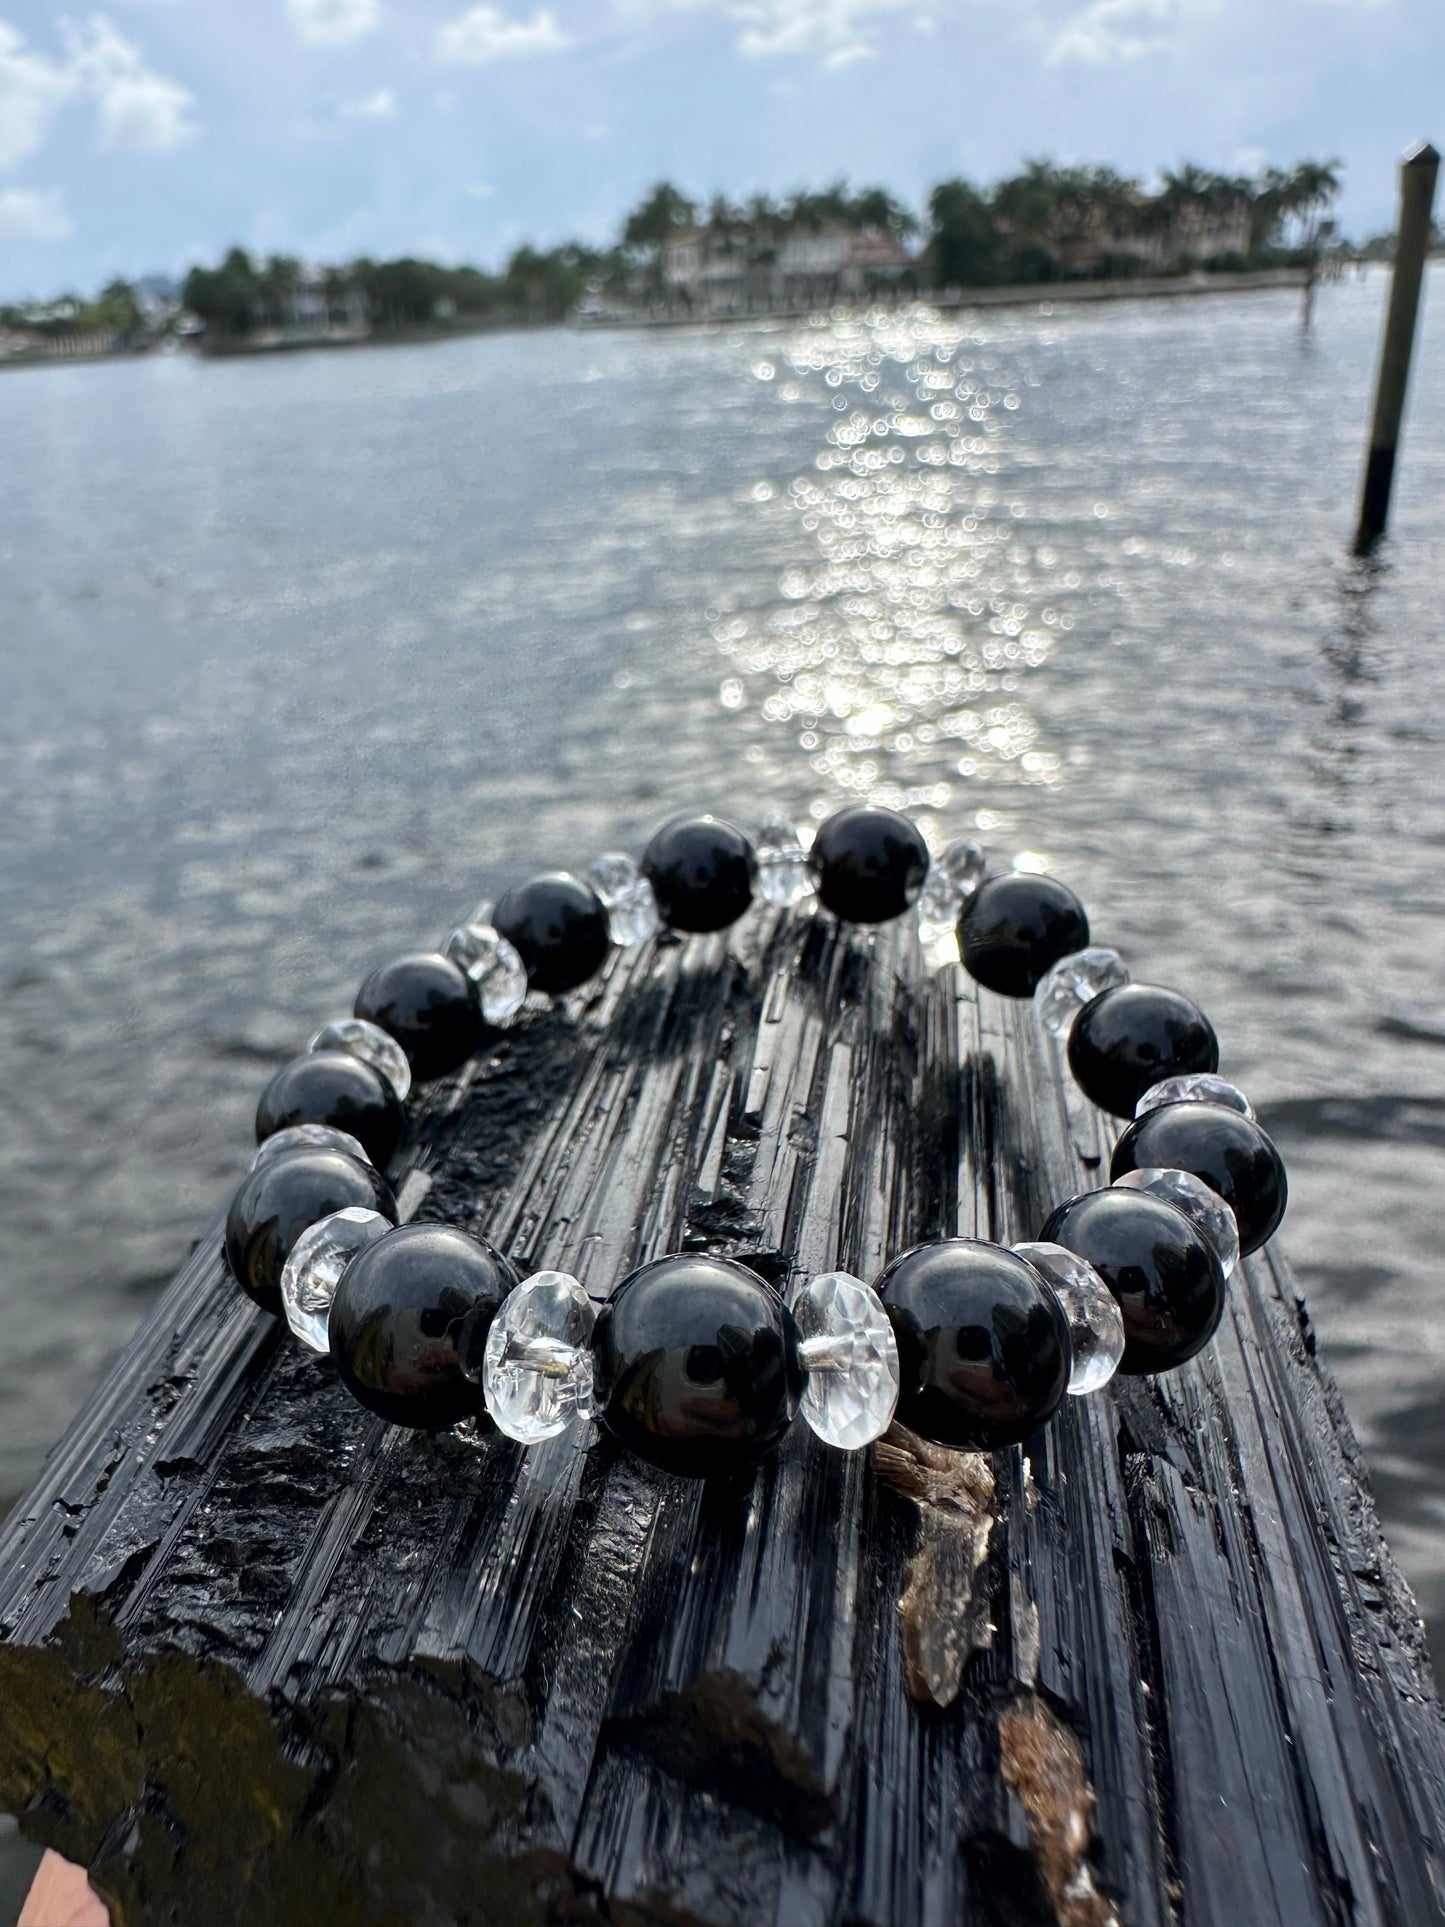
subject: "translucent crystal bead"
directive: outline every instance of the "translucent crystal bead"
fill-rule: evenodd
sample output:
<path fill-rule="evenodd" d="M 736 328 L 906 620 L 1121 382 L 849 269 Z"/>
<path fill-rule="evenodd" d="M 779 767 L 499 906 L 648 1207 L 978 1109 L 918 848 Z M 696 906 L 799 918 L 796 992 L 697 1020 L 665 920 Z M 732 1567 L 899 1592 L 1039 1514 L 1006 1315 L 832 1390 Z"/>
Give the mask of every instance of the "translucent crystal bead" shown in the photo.
<path fill-rule="evenodd" d="M 807 854 L 793 825 L 782 818 L 776 816 L 763 825 L 755 842 L 759 874 L 758 887 L 765 901 L 778 907 L 792 907 L 806 900 L 813 892 L 813 881 L 809 870 Z"/>
<path fill-rule="evenodd" d="M 1105 947 L 1089 947 L 1070 954 L 1054 965 L 1040 981 L 1034 993 L 1034 1003 L 1043 1026 L 1054 1036 L 1065 1036 L 1082 1007 L 1107 990 L 1127 984 L 1130 980 L 1129 972 L 1118 953 Z"/>
<path fill-rule="evenodd" d="M 353 1017 L 336 1020 L 324 1026 L 313 1035 L 307 1045 L 307 1053 L 338 1050 L 345 1051 L 367 1063 L 390 1083 L 399 1100 L 405 1101 L 411 1089 L 412 1073 L 407 1055 L 397 1040 L 379 1026 L 365 1019 Z"/>
<path fill-rule="evenodd" d="M 1235 1213 L 1222 1197 L 1201 1179 L 1191 1173 L 1176 1169 L 1145 1167 L 1124 1173 L 1114 1181 L 1114 1187 L 1141 1190 L 1160 1196 L 1183 1212 L 1215 1251 L 1226 1279 L 1232 1274 L 1240 1258 L 1240 1235 Z"/>
<path fill-rule="evenodd" d="M 1254 1121 L 1256 1115 L 1250 1100 L 1238 1087 L 1218 1075 L 1208 1072 L 1167 1078 L 1152 1086 L 1139 1099 L 1135 1109 L 1136 1118 L 1165 1105 L 1180 1102 L 1203 1102 L 1226 1106 Z"/>
<path fill-rule="evenodd" d="M 619 852 L 608 852 L 598 857 L 589 868 L 587 878 L 606 908 L 612 941 L 621 948 L 647 942 L 659 932 L 661 923 L 653 888 L 631 857 Z"/>
<path fill-rule="evenodd" d="M 1095 1268 L 1064 1246 L 1046 1242 L 1016 1244 L 1012 1250 L 1034 1268 L 1056 1292 L 1069 1323 L 1073 1361 L 1068 1391 L 1071 1396 L 1083 1396 L 1101 1389 L 1114 1377 L 1124 1353 L 1126 1340 L 1124 1322 L 1118 1303 Z"/>
<path fill-rule="evenodd" d="M 493 1025 L 505 1025 L 521 1008 L 528 992 L 528 973 L 515 947 L 488 924 L 465 924 L 452 932 L 445 947 L 447 955 L 464 970 L 476 989 L 484 1018 Z"/>
<path fill-rule="evenodd" d="M 325 1353 L 329 1350 L 328 1324 L 332 1301 L 341 1277 L 354 1256 L 396 1227 L 385 1217 L 372 1211 L 352 1206 L 325 1217 L 307 1229 L 292 1248 L 282 1272 L 281 1295 L 288 1324 L 295 1335 L 314 1352 Z"/>
<path fill-rule="evenodd" d="M 349 1133 L 327 1125 L 303 1124 L 284 1128 L 271 1134 L 260 1143 L 255 1152 L 250 1169 L 257 1170 L 275 1158 L 297 1150 L 316 1149 L 341 1151 L 370 1168 L 371 1162 L 367 1152 L 359 1140 Z"/>
<path fill-rule="evenodd" d="M 980 845 L 970 839 L 954 841 L 932 858 L 919 903 L 920 918 L 923 923 L 953 925 L 964 900 L 976 890 L 984 879 L 987 867 L 986 854 Z"/>
<path fill-rule="evenodd" d="M 579 1282 L 568 1274 L 544 1271 L 527 1279 L 506 1298 L 488 1332 L 483 1370 L 485 1407 L 503 1434 L 528 1446 L 558 1436 L 593 1414 L 593 1359 L 589 1346 L 596 1310 Z"/>
<path fill-rule="evenodd" d="M 801 1412 L 815 1433 L 827 1443 L 846 1450 L 857 1450 L 881 1436 L 893 1419 L 899 1396 L 900 1376 L 897 1345 L 891 1322 L 876 1291 L 848 1273 L 817 1275 L 795 1293 L 790 1306 L 803 1339 L 798 1353 L 807 1375 L 801 1402 Z"/>

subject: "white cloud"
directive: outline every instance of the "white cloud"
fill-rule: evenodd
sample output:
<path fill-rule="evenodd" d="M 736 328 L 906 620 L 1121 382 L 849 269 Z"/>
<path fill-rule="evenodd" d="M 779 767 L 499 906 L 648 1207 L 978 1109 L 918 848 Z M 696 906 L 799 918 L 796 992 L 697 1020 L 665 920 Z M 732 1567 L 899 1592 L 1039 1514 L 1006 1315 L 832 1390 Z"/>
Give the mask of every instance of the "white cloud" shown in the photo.
<path fill-rule="evenodd" d="M 1192 19 L 1216 10 L 1216 0 L 1094 0 L 1067 20 L 1048 39 L 1046 57 L 1050 65 L 1074 63 L 1093 65 L 1135 60 L 1168 51 L 1178 43 L 1180 30 Z"/>
<path fill-rule="evenodd" d="M 58 241 L 68 238 L 74 230 L 66 210 L 60 189 L 40 190 L 11 187 L 0 191 L 0 241 Z"/>
<path fill-rule="evenodd" d="M 73 91 L 73 80 L 65 68 L 41 55 L 27 52 L 18 31 L 0 20 L 0 168 L 11 167 L 40 149 L 54 115 Z"/>
<path fill-rule="evenodd" d="M 86 99 L 96 107 L 102 146 L 160 153 L 179 147 L 196 132 L 193 95 L 184 87 L 148 67 L 139 49 L 102 16 L 94 15 L 82 26 L 62 21 L 63 58 L 57 59 L 27 50 L 16 30 L 0 21 L 0 168 L 13 166 L 41 148 L 56 114 L 71 100 Z"/>
<path fill-rule="evenodd" d="M 346 45 L 371 31 L 377 25 L 379 14 L 378 0 L 286 0 L 286 11 L 298 36 L 308 44 L 325 47 Z"/>
<path fill-rule="evenodd" d="M 918 0 L 615 0 L 622 18 L 640 19 L 662 13 L 713 11 L 738 24 L 737 50 L 746 56 L 760 59 L 789 55 L 819 57 L 827 67 L 838 68 L 872 56 L 878 51 L 877 37 L 868 24 L 875 16 L 908 8 L 914 26 L 926 32 L 934 26 L 938 3 L 919 5 Z"/>
<path fill-rule="evenodd" d="M 909 4 L 913 0 L 732 0 L 726 11 L 742 25 L 738 50 L 749 57 L 818 54 L 829 67 L 839 67 L 876 53 L 876 42 L 864 27 L 868 17 Z"/>
<path fill-rule="evenodd" d="M 376 120 L 388 120 L 397 117 L 398 105 L 395 93 L 391 88 L 383 87 L 370 95 L 342 104 L 340 112 L 349 118 Z"/>
<path fill-rule="evenodd" d="M 438 55 L 451 64 L 482 65 L 504 58 L 563 51 L 573 44 L 549 8 L 542 8 L 529 20 L 513 19 L 493 5 L 478 5 L 443 27 L 438 36 Z"/>
<path fill-rule="evenodd" d="M 93 99 L 98 109 L 102 145 L 136 151 L 169 152 L 185 144 L 197 131 L 191 112 L 195 99 L 187 89 L 147 67 L 138 49 L 104 18 L 95 15 L 82 30 L 63 24 L 71 72 L 78 88 Z"/>

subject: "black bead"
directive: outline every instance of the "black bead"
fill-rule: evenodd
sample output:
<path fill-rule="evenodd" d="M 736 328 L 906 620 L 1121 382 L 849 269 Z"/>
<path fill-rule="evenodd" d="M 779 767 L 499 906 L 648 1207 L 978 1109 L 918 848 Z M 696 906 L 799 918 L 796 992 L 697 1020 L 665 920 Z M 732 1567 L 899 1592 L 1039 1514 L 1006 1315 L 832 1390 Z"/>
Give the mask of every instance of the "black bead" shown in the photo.
<path fill-rule="evenodd" d="M 657 831 L 647 845 L 639 866 L 653 889 L 662 922 L 682 932 L 710 932 L 730 926 L 745 914 L 753 899 L 757 878 L 757 858 L 751 842 L 738 828 L 710 814 L 674 820 Z"/>
<path fill-rule="evenodd" d="M 477 1378 L 487 1330 L 506 1296 L 518 1282 L 514 1269 L 499 1252 L 453 1227 L 413 1223 L 365 1248 L 344 1271 L 329 1317 L 330 1350 L 342 1380 L 362 1405 L 396 1424 L 421 1429 L 443 1429 L 482 1412 L 482 1393 Z"/>
<path fill-rule="evenodd" d="M 276 1156 L 249 1174 L 237 1190 L 229 1211 L 225 1235 L 225 1255 L 231 1272 L 251 1299 L 279 1318 L 284 1311 L 279 1287 L 286 1259 L 304 1231 L 330 1214 L 348 1208 L 372 1209 L 395 1223 L 398 1209 L 391 1190 L 379 1174 L 344 1152 L 320 1149 L 299 1149 Z"/>
<path fill-rule="evenodd" d="M 365 979 L 355 1001 L 354 1014 L 384 1028 L 405 1050 L 417 1080 L 427 1081 L 461 1068 L 482 1046 L 489 1032 L 468 978 L 455 962 L 438 952 L 408 955 L 376 969 Z"/>
<path fill-rule="evenodd" d="M 1001 995 L 1030 998 L 1041 980 L 1058 961 L 1089 944 L 1089 922 L 1083 905 L 1070 889 L 1052 877 L 1012 874 L 986 880 L 963 904 L 957 927 L 962 962 L 977 982 Z"/>
<path fill-rule="evenodd" d="M 917 901 L 928 872 L 930 858 L 923 837 L 909 817 L 878 806 L 852 806 L 834 813 L 820 827 L 809 855 L 809 867 L 821 903 L 842 921 L 876 925 L 900 916 Z"/>
<path fill-rule="evenodd" d="M 610 952 L 610 934 L 605 907 L 591 886 L 565 872 L 547 873 L 506 892 L 491 915 L 494 929 L 515 947 L 526 969 L 531 987 L 553 996 L 577 988 L 598 973 Z"/>
<path fill-rule="evenodd" d="M 1182 993 L 1153 984 L 1124 984 L 1108 990 L 1084 1005 L 1075 1019 L 1068 1040 L 1068 1063 L 1075 1079 L 1091 1101 L 1118 1117 L 1132 1118 L 1140 1098 L 1152 1085 L 1175 1075 L 1216 1072 L 1219 1061 L 1218 1039 L 1205 1014 Z"/>
<path fill-rule="evenodd" d="M 1242 1255 L 1258 1250 L 1277 1230 L 1287 1206 L 1288 1188 L 1284 1164 L 1272 1140 L 1255 1122 L 1227 1106 L 1181 1101 L 1149 1111 L 1125 1132 L 1112 1157 L 1111 1178 L 1137 1169 L 1162 1168 L 1188 1171 L 1218 1193 L 1232 1208 L 1238 1224 Z"/>
<path fill-rule="evenodd" d="M 258 1143 L 284 1128 L 302 1124 L 322 1124 L 345 1131 L 359 1140 L 378 1169 L 384 1168 L 394 1154 L 404 1127 L 404 1111 L 390 1083 L 368 1063 L 345 1050 L 309 1052 L 290 1061 L 274 1074 L 261 1095 L 254 1125 Z"/>
<path fill-rule="evenodd" d="M 741 1264 L 705 1255 L 669 1256 L 645 1265 L 623 1280 L 599 1315 L 592 1341 L 601 1424 L 618 1441 L 662 1469 L 694 1478 L 745 1470 L 780 1442 L 796 1414 L 804 1383 L 795 1321 L 775 1292 Z"/>
<path fill-rule="evenodd" d="M 1105 1189 L 1082 1195 L 1056 1209 L 1039 1234 L 1041 1241 L 1058 1243 L 1087 1260 L 1099 1272 L 1121 1307 L 1127 1341 L 1119 1370 L 1126 1374 L 1158 1373 L 1178 1365 L 1195 1355 L 1212 1337 L 1221 1319 L 1226 1286 L 1217 1255 L 1184 1214 L 1158 1196 L 1129 1189 Z"/>
<path fill-rule="evenodd" d="M 982 1450 L 1022 1440 L 1050 1418 L 1066 1394 L 1072 1363 L 1068 1321 L 1055 1295 L 1026 1261 L 999 1246 L 972 1240 L 948 1240 L 916 1247 L 893 1260 L 876 1282 L 898 1341 L 901 1385 L 897 1419 L 906 1427 L 942 1445 Z"/>

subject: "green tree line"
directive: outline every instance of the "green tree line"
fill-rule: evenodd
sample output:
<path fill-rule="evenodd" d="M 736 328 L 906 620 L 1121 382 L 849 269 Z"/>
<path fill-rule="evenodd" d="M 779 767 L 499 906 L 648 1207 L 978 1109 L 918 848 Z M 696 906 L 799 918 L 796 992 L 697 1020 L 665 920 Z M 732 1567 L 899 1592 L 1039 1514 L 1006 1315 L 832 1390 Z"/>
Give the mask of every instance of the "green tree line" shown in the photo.
<path fill-rule="evenodd" d="M 1213 267 L 1263 264 L 1317 246 L 1324 217 L 1339 190 L 1339 163 L 1310 161 L 1249 176 L 1225 175 L 1187 162 L 1150 185 L 1102 166 L 1064 166 L 1030 159 L 1018 173 L 984 187 L 958 176 L 933 187 L 922 216 L 881 185 L 853 189 L 845 180 L 780 196 L 759 193 L 739 202 L 720 194 L 704 205 L 666 181 L 655 186 L 622 223 L 616 244 L 598 249 L 574 240 L 548 250 L 523 245 L 498 272 L 404 257 L 387 261 L 364 258 L 315 273 L 291 256 L 256 259 L 237 246 L 215 267 L 194 266 L 184 279 L 181 302 L 214 336 L 233 337 L 301 321 L 338 327 L 363 319 L 371 328 L 397 331 L 464 321 L 559 320 L 589 291 L 619 299 L 656 298 L 663 288 L 667 242 L 698 233 L 709 250 L 767 265 L 788 236 L 834 228 L 885 235 L 916 248 L 913 285 L 938 289 L 1057 279 L 1071 274 L 1137 273 L 1151 237 L 1169 241 L 1169 265 L 1189 267 L 1191 238 L 1232 219 L 1242 243 L 1227 259 L 1212 245 L 1204 256 Z M 134 289 L 117 279 L 90 302 L 71 296 L 35 319 L 35 310 L 0 309 L 0 324 L 110 331 L 122 337 L 146 326 Z"/>

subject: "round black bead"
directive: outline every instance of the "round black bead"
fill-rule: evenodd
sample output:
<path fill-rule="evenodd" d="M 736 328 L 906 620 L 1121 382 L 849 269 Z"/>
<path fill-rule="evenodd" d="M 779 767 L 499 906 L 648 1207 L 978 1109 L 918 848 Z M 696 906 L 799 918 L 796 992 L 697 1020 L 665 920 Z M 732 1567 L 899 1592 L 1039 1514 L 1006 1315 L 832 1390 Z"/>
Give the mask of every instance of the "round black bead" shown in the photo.
<path fill-rule="evenodd" d="M 303 1232 L 321 1219 L 346 1208 L 372 1209 L 395 1223 L 398 1208 L 390 1188 L 378 1173 L 343 1152 L 319 1149 L 300 1149 L 277 1156 L 247 1176 L 235 1195 L 228 1214 L 225 1236 L 227 1266 L 250 1298 L 276 1316 L 283 1314 L 280 1284 L 285 1261 Z"/>
<path fill-rule="evenodd" d="M 1219 1061 L 1218 1039 L 1205 1014 L 1182 993 L 1153 984 L 1125 984 L 1106 991 L 1083 1006 L 1069 1031 L 1068 1061 L 1075 1080 L 1094 1103 L 1116 1116 L 1132 1118 L 1140 1098 L 1152 1086 L 1170 1076 L 1216 1072 Z"/>
<path fill-rule="evenodd" d="M 438 952 L 408 955 L 374 970 L 361 986 L 354 1004 L 354 1015 L 373 1022 L 393 1036 L 405 1050 L 417 1080 L 428 1081 L 458 1069 L 481 1049 L 488 1032 L 468 978 L 455 962 Z"/>
<path fill-rule="evenodd" d="M 963 904 L 957 927 L 962 962 L 977 982 L 1001 995 L 1030 998 L 1041 980 L 1058 961 L 1089 944 L 1089 922 L 1082 902 L 1064 885 L 1052 877 L 1012 874 L 986 880 Z"/>
<path fill-rule="evenodd" d="M 482 1412 L 482 1391 L 477 1381 L 487 1331 L 500 1305 L 519 1280 L 509 1262 L 493 1248 L 448 1225 L 407 1225 L 364 1249 L 343 1272 L 329 1317 L 330 1350 L 341 1378 L 361 1404 L 394 1423 L 420 1429 L 443 1429 Z"/>
<path fill-rule="evenodd" d="M 1119 1370 L 1127 1375 L 1163 1372 L 1195 1355 L 1212 1337 L 1222 1316 L 1226 1283 L 1216 1254 L 1182 1211 L 1157 1196 L 1129 1189 L 1105 1189 L 1082 1195 L 1056 1209 L 1039 1234 L 1041 1241 L 1058 1243 L 1087 1260 L 1099 1272 L 1121 1307 L 1127 1341 Z"/>
<path fill-rule="evenodd" d="M 597 974 L 608 956 L 611 942 L 606 910 L 593 888 L 565 872 L 547 873 L 506 892 L 491 915 L 494 929 L 515 947 L 526 969 L 531 987 L 556 996 L 576 988 Z"/>
<path fill-rule="evenodd" d="M 619 1285 L 599 1315 L 592 1341 L 601 1424 L 621 1444 L 663 1469 L 695 1478 L 745 1470 L 780 1442 L 796 1414 L 804 1383 L 796 1323 L 777 1295 L 753 1273 L 735 1262 L 701 1254 L 661 1258 L 634 1271 Z"/>
<path fill-rule="evenodd" d="M 1188 1171 L 1218 1193 L 1231 1206 L 1238 1224 L 1242 1255 L 1259 1249 L 1276 1231 L 1286 1210 L 1288 1190 L 1285 1166 L 1272 1140 L 1255 1122 L 1227 1106 L 1190 1102 L 1164 1105 L 1147 1113 L 1126 1131 L 1115 1150 L 1111 1165 L 1111 1179 L 1137 1169 L 1162 1168 Z"/>
<path fill-rule="evenodd" d="M 882 807 L 852 806 L 834 813 L 820 827 L 809 855 L 809 867 L 821 903 L 842 921 L 876 925 L 899 917 L 917 901 L 929 869 L 929 852 L 920 831 L 908 817 Z"/>
<path fill-rule="evenodd" d="M 653 889 L 662 922 L 682 932 L 710 932 L 730 926 L 745 914 L 753 899 L 758 873 L 756 854 L 749 839 L 735 826 L 710 814 L 671 821 L 654 834 L 643 853 L 640 868 Z"/>
<path fill-rule="evenodd" d="M 1050 1418 L 1066 1394 L 1072 1363 L 1068 1322 L 1056 1296 L 1026 1261 L 999 1246 L 971 1240 L 947 1240 L 914 1248 L 893 1260 L 876 1282 L 898 1341 L 901 1385 L 898 1418 L 905 1427 L 945 1446 L 982 1450 L 1022 1440 Z"/>
<path fill-rule="evenodd" d="M 396 1149 L 404 1127 L 404 1111 L 389 1081 L 363 1060 L 346 1051 L 317 1051 L 294 1058 L 274 1074 L 261 1095 L 255 1119 L 255 1133 L 258 1144 L 281 1129 L 305 1123 L 331 1126 L 357 1137 L 378 1169 L 386 1167 Z"/>

